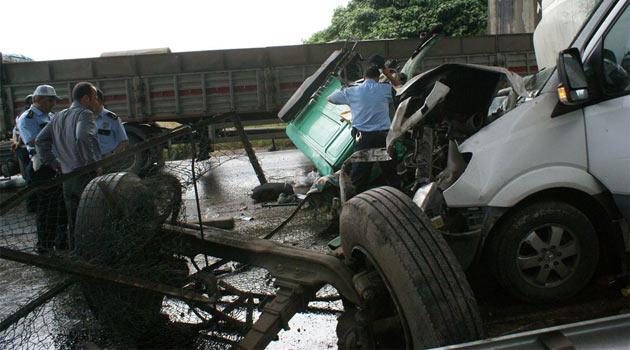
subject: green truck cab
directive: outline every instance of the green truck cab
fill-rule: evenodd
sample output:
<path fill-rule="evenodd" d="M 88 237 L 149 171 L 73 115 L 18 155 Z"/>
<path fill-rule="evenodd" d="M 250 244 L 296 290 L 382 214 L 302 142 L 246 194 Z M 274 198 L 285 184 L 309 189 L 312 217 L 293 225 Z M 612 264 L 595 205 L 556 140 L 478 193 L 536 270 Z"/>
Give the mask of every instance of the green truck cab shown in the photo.
<path fill-rule="evenodd" d="M 349 107 L 337 105 L 328 102 L 327 98 L 336 90 L 344 86 L 350 85 L 362 78 L 362 69 L 359 63 L 361 59 L 360 55 L 352 50 L 344 49 L 333 52 L 314 74 L 307 78 L 280 111 L 278 115 L 280 119 L 287 123 L 286 132 L 289 138 L 313 163 L 322 176 L 330 175 L 340 169 L 343 163 L 352 153 L 354 140 L 351 134 L 351 116 Z M 439 41 L 442 35 L 434 34 L 421 39 L 420 43 L 399 73 L 402 83 L 422 72 L 422 60 L 430 49 Z"/>

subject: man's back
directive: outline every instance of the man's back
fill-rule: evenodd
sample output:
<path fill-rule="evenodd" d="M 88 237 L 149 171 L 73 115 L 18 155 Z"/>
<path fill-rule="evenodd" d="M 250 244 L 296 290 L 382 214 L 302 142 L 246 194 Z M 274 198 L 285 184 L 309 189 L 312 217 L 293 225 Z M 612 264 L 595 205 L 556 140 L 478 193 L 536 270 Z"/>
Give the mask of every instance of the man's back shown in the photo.
<path fill-rule="evenodd" d="M 88 109 L 77 103 L 73 103 L 70 108 L 64 110 L 56 114 L 52 121 L 41 132 L 37 139 L 37 149 L 43 164 L 53 164 L 55 157 L 58 161 L 64 174 L 96 161 L 100 159 L 100 152 L 96 135 L 95 118 L 94 114 Z"/>
<path fill-rule="evenodd" d="M 336 104 L 346 104 L 350 106 L 352 114 L 352 123 L 353 127 L 360 131 L 368 132 L 375 131 L 384 131 L 388 130 L 390 126 L 389 109 L 389 104 L 392 100 L 392 89 L 390 84 L 377 82 L 371 79 L 366 79 L 363 83 L 337 91 L 330 96 L 329 101 Z"/>

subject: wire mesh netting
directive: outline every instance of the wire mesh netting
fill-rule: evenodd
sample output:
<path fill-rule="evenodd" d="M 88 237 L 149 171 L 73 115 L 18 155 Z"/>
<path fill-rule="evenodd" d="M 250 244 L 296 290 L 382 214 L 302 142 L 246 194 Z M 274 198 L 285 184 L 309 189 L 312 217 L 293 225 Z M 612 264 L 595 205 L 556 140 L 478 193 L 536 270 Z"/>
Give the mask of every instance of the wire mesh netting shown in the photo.
<path fill-rule="evenodd" d="M 207 151 L 199 151 L 199 134 L 189 127 L 181 127 L 132 147 L 121 153 L 63 176 L 45 166 L 35 172 L 32 185 L 20 191 L 0 194 L 0 294 L 0 348 L 18 348 L 25 349 L 86 347 L 93 343 L 102 347 L 217 348 L 233 346 L 251 326 L 258 313 L 257 309 L 270 295 L 239 290 L 219 277 L 226 272 L 225 261 L 210 256 L 189 254 L 189 242 L 163 230 L 164 225 L 194 225 L 201 215 L 198 200 L 192 206 L 184 204 L 181 197 L 196 197 L 196 179 L 227 161 L 244 154 L 240 146 L 224 147 L 208 156 Z"/>

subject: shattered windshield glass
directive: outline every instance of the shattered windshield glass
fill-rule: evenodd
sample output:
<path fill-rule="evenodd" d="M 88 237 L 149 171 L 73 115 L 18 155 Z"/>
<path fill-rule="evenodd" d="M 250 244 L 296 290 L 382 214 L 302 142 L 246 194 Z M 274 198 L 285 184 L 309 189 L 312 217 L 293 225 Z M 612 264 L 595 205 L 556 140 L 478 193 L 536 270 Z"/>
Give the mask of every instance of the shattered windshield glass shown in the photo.
<path fill-rule="evenodd" d="M 443 36 L 441 35 L 435 35 L 423 44 L 421 49 L 416 55 L 411 57 L 405 64 L 401 70 L 401 73 L 405 75 L 408 80 L 415 76 L 419 74 L 423 71 L 423 66 L 422 62 L 424 58 L 432 48 Z"/>

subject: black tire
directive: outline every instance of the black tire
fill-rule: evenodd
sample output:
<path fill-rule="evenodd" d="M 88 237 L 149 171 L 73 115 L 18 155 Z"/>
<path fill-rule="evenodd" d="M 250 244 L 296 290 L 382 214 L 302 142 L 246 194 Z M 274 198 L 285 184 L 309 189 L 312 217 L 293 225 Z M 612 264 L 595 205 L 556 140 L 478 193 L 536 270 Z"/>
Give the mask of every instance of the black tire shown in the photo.
<path fill-rule="evenodd" d="M 356 270 L 371 264 L 376 268 L 388 291 L 403 326 L 405 343 L 395 346 L 415 349 L 440 346 L 479 339 L 483 336 L 482 325 L 476 302 L 461 267 L 442 236 L 433 229 L 427 217 L 405 194 L 391 187 L 381 187 L 358 194 L 344 205 L 340 219 L 340 229 L 343 249 L 348 264 Z M 368 260 L 360 264 L 361 259 Z"/>
<path fill-rule="evenodd" d="M 163 240 L 156 232 L 158 227 L 170 214 L 171 206 L 161 203 L 166 208 L 162 214 L 156 202 L 169 200 L 161 197 L 154 187 L 151 192 L 134 173 L 116 173 L 97 177 L 86 186 L 77 210 L 75 253 L 82 260 L 111 271 L 156 282 L 176 285 L 188 271 L 186 265 L 165 252 Z M 166 319 L 161 313 L 163 295 L 139 289 L 95 280 L 86 279 L 81 281 L 81 286 L 89 307 L 100 321 L 126 336 L 141 341 L 152 337 L 161 329 Z M 176 193 L 181 194 L 178 181 Z"/>
<path fill-rule="evenodd" d="M 551 303 L 568 299 L 578 293 L 591 279 L 596 269 L 599 257 L 599 242 L 594 227 L 586 215 L 576 208 L 564 202 L 558 201 L 543 201 L 527 205 L 511 213 L 499 223 L 486 245 L 485 254 L 490 267 L 500 285 L 517 298 L 529 303 Z M 572 255 L 573 250 L 578 254 Z"/>
<path fill-rule="evenodd" d="M 147 187 L 152 189 L 154 202 L 158 217 L 160 222 L 165 222 L 167 221 L 174 225 L 177 221 L 182 208 L 182 185 L 179 179 L 174 175 L 166 173 L 158 173 L 143 179 L 143 184 Z"/>

